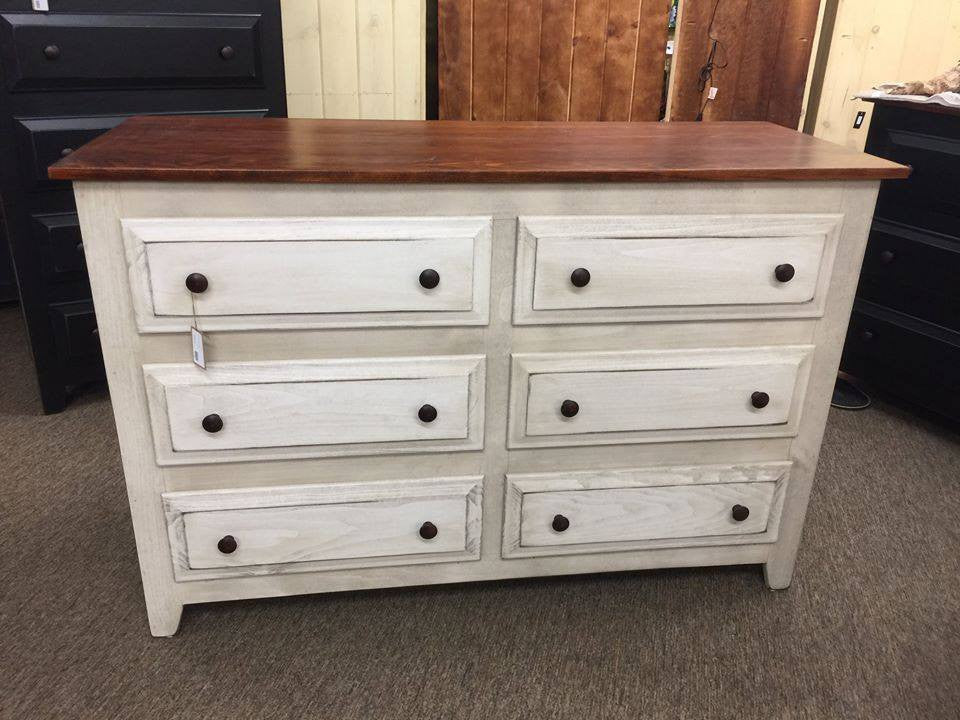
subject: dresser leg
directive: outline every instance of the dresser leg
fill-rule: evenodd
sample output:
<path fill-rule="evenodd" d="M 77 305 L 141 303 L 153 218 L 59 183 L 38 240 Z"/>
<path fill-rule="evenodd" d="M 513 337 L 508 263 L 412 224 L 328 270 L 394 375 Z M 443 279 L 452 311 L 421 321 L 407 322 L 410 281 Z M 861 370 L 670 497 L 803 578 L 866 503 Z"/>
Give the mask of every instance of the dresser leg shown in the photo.
<path fill-rule="evenodd" d="M 783 590 L 788 588 L 791 584 L 794 567 L 794 557 L 787 560 L 778 560 L 765 563 L 763 567 L 765 583 L 772 590 Z"/>
<path fill-rule="evenodd" d="M 177 631 L 180 623 L 183 607 L 181 603 L 151 603 L 148 599 L 147 610 L 151 634 L 155 637 L 169 637 L 174 635 Z"/>

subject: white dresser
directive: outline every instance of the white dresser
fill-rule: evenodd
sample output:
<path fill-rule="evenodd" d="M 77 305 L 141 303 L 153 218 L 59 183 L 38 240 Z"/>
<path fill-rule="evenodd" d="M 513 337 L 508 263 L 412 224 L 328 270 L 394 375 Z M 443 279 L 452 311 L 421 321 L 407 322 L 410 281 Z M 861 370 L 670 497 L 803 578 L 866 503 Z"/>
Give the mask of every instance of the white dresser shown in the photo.
<path fill-rule="evenodd" d="M 128 122 L 53 166 L 53 177 L 74 180 L 152 633 L 175 634 L 184 604 L 242 598 L 516 577 L 683 566 L 762 564 L 771 589 L 789 586 L 878 183 L 908 169 L 768 124 L 512 124 L 140 118 Z M 206 369 L 193 363 L 190 327 L 201 330 Z"/>

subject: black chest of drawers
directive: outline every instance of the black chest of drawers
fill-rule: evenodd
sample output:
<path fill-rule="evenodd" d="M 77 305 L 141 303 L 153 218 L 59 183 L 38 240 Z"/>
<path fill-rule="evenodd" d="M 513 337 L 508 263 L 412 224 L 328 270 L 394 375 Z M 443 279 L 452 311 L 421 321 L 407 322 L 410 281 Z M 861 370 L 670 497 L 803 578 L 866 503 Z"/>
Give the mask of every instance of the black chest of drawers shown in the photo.
<path fill-rule="evenodd" d="M 889 101 L 876 103 L 865 151 L 914 167 L 910 179 L 882 183 L 840 368 L 878 388 L 955 421 L 960 421 L 960 111 L 928 105 Z"/>
<path fill-rule="evenodd" d="M 70 389 L 103 376 L 98 336 L 83 257 L 83 246 L 70 184 L 47 179 L 48 165 L 134 114 L 207 114 L 253 116 L 284 116 L 286 112 L 279 0 L 150 0 L 49 0 L 50 12 L 33 12 L 30 0 L 0 0 L 0 185 L 6 229 L 45 411 L 54 413 L 64 408 Z"/>

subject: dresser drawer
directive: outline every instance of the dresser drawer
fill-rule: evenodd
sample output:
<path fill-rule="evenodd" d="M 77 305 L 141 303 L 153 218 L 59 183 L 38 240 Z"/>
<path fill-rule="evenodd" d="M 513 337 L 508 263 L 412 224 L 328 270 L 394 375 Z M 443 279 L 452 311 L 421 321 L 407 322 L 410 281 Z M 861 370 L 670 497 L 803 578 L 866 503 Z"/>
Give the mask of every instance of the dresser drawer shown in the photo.
<path fill-rule="evenodd" d="M 87 300 L 78 302 L 56 303 L 49 306 L 49 314 L 58 351 L 62 359 L 69 361 L 86 360 L 99 357 L 100 343 L 97 322 L 92 302 Z"/>
<path fill-rule="evenodd" d="M 259 363 L 208 363 L 206 371 L 191 365 L 148 365 L 144 367 L 159 464 L 229 461 L 278 457 L 301 457 L 475 449 L 482 447 L 484 358 L 480 356 L 460 356 Z"/>
<path fill-rule="evenodd" d="M 232 490 L 164 493 L 163 498 L 176 576 L 180 581 L 217 577 L 313 571 L 336 568 L 474 560 L 480 555 L 482 477 L 456 477 L 421 480 L 272 487 Z"/>
<path fill-rule="evenodd" d="M 123 115 L 109 116 L 41 118 L 16 118 L 14 124 L 20 155 L 24 186 L 30 189 L 41 187 L 68 186 L 65 181 L 53 181 L 48 178 L 48 167 L 76 149 L 124 121 L 129 116 Z"/>
<path fill-rule="evenodd" d="M 712 350 L 652 351 L 614 353 L 528 354 L 513 355 L 510 437 L 513 446 L 582 445 L 661 440 L 793 435 L 809 369 L 810 346 Z"/>
<path fill-rule="evenodd" d="M 280 218 L 276 219 L 148 219 L 123 221 L 123 231 L 132 263 L 131 274 L 138 321 L 144 332 L 188 328 L 195 312 L 205 329 L 444 324 L 481 324 L 487 321 L 491 219 L 485 218 Z M 192 275 L 204 278 L 191 293 L 185 280 Z"/>
<path fill-rule="evenodd" d="M 197 14 L 193 15 L 161 14 L 61 13 L 45 14 L 8 12 L 0 15 L 0 43 L 3 49 L 7 89 L 14 91 L 61 89 L 66 90 L 118 88 L 153 89 L 177 87 L 263 87 L 259 14 Z"/>
<path fill-rule="evenodd" d="M 77 213 L 55 213 L 55 214 L 32 215 L 34 236 L 43 250 L 44 267 L 46 278 L 55 281 L 76 279 L 85 269 L 85 258 Z"/>
<path fill-rule="evenodd" d="M 519 323 L 560 322 L 610 322 L 673 319 L 799 316 L 820 316 L 839 225 L 839 216 L 799 215 L 791 216 L 667 216 L 525 217 L 519 220 L 515 320 Z"/>
<path fill-rule="evenodd" d="M 790 463 L 783 462 L 753 465 L 675 467 L 610 471 L 507 475 L 503 557 L 514 557 L 643 549 L 650 547 L 775 542 Z"/>

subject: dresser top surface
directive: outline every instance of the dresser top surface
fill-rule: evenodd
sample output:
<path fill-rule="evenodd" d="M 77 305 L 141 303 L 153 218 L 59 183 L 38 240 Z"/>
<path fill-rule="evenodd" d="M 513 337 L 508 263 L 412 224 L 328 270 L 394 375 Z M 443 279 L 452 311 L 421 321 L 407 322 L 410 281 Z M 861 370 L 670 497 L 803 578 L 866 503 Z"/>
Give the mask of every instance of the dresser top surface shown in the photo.
<path fill-rule="evenodd" d="M 49 167 L 50 178 L 61 180 L 296 182 L 304 183 L 603 182 L 791 180 L 875 180 L 907 177 L 909 168 L 766 122 L 663 123 L 402 121 L 142 116 L 130 119 Z"/>

